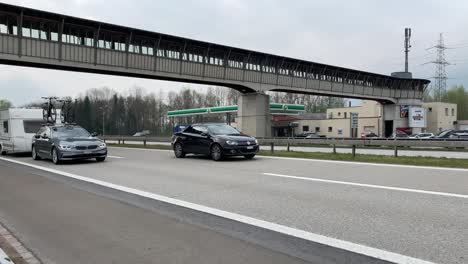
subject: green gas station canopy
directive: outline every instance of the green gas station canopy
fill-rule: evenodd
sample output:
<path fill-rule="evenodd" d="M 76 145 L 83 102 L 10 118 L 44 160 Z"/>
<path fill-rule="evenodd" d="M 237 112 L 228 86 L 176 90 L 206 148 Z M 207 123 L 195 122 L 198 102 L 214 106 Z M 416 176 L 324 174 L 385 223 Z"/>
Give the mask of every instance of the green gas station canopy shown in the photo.
<path fill-rule="evenodd" d="M 180 110 L 168 111 L 167 115 L 170 117 L 183 116 L 194 115 L 213 114 L 230 113 L 238 111 L 238 105 L 232 105 L 230 106 L 226 106 L 203 108 L 186 109 Z M 305 105 L 285 104 L 270 104 L 270 112 L 278 114 L 298 114 L 305 111 Z"/>

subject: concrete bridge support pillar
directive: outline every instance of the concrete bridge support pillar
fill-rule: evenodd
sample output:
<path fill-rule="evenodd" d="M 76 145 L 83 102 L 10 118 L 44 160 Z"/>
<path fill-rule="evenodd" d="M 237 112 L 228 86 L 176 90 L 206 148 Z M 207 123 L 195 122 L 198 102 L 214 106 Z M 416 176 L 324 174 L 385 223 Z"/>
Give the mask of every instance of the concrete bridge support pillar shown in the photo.
<path fill-rule="evenodd" d="M 250 93 L 240 95 L 238 102 L 238 117 L 237 121 L 239 130 L 244 133 L 252 136 L 259 137 L 271 137 L 271 120 L 269 104 L 269 95 L 261 93 Z"/>
<path fill-rule="evenodd" d="M 423 102 L 419 99 L 399 99 L 396 104 L 387 104 L 383 105 L 383 126 L 384 136 L 390 136 L 391 133 L 395 133 L 397 128 L 409 128 L 409 121 L 408 116 L 404 117 L 402 115 L 401 110 L 406 108 L 401 107 L 421 107 Z M 422 132 L 422 128 L 412 128 L 412 133 L 418 133 Z"/>

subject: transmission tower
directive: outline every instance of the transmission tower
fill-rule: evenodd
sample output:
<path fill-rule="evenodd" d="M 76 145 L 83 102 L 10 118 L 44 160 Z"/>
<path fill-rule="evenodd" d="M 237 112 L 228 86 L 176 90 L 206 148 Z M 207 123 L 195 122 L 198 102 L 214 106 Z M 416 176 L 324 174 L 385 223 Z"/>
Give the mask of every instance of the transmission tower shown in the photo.
<path fill-rule="evenodd" d="M 433 77 L 435 80 L 433 87 L 433 91 L 436 92 L 435 96 L 437 101 L 442 101 L 442 95 L 446 93 L 447 87 L 447 82 L 446 66 L 452 64 L 446 61 L 445 54 L 445 50 L 449 48 L 444 44 L 443 33 L 440 33 L 438 44 L 429 49 L 436 48 L 436 60 L 428 63 L 435 64 L 435 76 Z"/>

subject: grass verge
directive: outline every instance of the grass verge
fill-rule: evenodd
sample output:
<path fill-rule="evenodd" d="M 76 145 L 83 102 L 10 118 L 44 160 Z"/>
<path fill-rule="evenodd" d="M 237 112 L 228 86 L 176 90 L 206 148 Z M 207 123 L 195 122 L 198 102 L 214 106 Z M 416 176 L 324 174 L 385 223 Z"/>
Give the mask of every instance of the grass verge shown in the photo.
<path fill-rule="evenodd" d="M 281 151 L 276 151 L 272 152 L 268 150 L 262 150 L 257 154 L 265 156 L 274 156 L 283 157 L 300 158 L 326 160 L 347 161 L 374 163 L 391 164 L 438 167 L 457 168 L 464 168 L 468 169 L 468 159 L 439 158 L 429 157 L 404 157 L 402 156 L 398 157 L 378 155 L 373 155 L 357 154 L 353 158 L 352 154 L 336 153 L 338 154 L 313 152 Z M 145 146 L 136 144 L 108 144 L 109 146 L 116 147 L 124 147 L 146 149 L 155 149 L 172 150 L 171 146 L 159 145 L 149 145 Z"/>

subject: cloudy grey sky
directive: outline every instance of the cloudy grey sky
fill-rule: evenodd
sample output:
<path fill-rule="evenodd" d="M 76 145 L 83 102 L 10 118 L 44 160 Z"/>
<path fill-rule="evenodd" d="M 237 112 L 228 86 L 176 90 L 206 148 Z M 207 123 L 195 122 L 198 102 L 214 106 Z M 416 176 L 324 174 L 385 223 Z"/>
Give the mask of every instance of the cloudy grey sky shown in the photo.
<path fill-rule="evenodd" d="M 435 45 L 440 32 L 443 32 L 447 45 L 462 48 L 446 50 L 447 59 L 457 64 L 448 67 L 449 85 L 462 84 L 468 87 L 468 15 L 468 2 L 464 0 L 439 1 L 433 0 L 420 1 L 394 0 L 390 1 L 358 0 L 353 1 L 343 0 L 293 0 L 289 1 L 279 0 L 184 0 L 142 0 L 138 1 L 118 0 L 7 0 L 3 2 L 81 17 L 223 44 L 319 62 L 385 74 L 403 70 L 403 30 L 408 26 L 413 29 L 410 69 L 417 78 L 431 78 L 434 74 L 434 65 L 421 65 L 435 59 L 435 50 L 425 50 Z M 205 88 L 198 85 L 131 78 L 15 67 L 0 65 L 0 98 L 10 99 L 17 106 L 46 95 L 75 96 L 89 88 L 107 86 L 123 92 L 134 86 L 144 87 L 148 92 L 171 91 L 182 87 Z"/>

